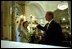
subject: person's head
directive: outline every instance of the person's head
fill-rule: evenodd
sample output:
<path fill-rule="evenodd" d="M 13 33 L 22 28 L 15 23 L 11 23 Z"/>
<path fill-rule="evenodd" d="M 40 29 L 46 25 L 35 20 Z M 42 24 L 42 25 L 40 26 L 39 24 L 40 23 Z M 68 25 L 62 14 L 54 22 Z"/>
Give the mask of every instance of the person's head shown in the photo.
<path fill-rule="evenodd" d="M 53 19 L 54 15 L 53 12 L 49 11 L 48 11 L 45 16 L 46 20 L 49 21 L 52 19 Z"/>
<path fill-rule="evenodd" d="M 26 27 L 27 27 L 29 23 L 27 22 L 29 21 L 25 21 L 24 23 L 23 21 L 23 26 Z"/>

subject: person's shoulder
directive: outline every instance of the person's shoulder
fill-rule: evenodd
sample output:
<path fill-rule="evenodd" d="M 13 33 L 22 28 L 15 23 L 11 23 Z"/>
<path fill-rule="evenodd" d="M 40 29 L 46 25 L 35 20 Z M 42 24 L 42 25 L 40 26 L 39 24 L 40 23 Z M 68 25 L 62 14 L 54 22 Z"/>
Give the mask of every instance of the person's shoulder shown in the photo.
<path fill-rule="evenodd" d="M 53 24 L 57 24 L 57 22 L 53 20 L 52 22 Z"/>
<path fill-rule="evenodd" d="M 57 22 L 53 20 L 52 22 L 57 26 L 58 24 L 58 26 L 61 25 Z"/>

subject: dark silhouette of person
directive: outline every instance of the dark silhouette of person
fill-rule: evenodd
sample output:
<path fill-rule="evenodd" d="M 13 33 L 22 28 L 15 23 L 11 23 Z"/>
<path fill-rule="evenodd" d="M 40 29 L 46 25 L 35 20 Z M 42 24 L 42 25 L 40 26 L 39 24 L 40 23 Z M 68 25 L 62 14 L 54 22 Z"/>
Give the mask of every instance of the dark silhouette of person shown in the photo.
<path fill-rule="evenodd" d="M 62 32 L 61 25 L 60 27 L 59 23 L 55 22 L 53 18 L 54 18 L 54 16 L 53 12 L 49 11 L 48 11 L 45 16 L 45 17 L 48 22 L 45 26 L 46 27 L 42 27 L 39 23 L 37 26 L 37 28 L 43 30 L 44 32 L 44 36 L 42 36 L 42 38 L 40 42 L 38 43 L 42 44 L 55 45 L 60 45 L 64 39 L 65 39 L 63 33 Z"/>

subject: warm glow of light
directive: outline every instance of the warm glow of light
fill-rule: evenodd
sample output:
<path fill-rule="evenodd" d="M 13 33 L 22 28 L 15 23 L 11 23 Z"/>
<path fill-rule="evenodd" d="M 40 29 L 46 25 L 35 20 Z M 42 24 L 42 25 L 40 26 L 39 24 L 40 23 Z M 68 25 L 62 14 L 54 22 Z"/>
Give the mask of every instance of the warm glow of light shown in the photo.
<path fill-rule="evenodd" d="M 68 26 L 65 27 L 68 28 Z"/>
<path fill-rule="evenodd" d="M 26 21 L 26 16 L 22 17 L 24 18 L 24 21 Z"/>
<path fill-rule="evenodd" d="M 64 17 L 62 20 L 66 20 Z"/>
<path fill-rule="evenodd" d="M 57 8 L 61 10 L 64 10 L 68 8 L 68 3 L 66 2 L 61 2 L 58 6 Z"/>
<path fill-rule="evenodd" d="M 23 18 L 23 15 L 21 15 L 20 18 Z"/>
<path fill-rule="evenodd" d="M 25 22 L 26 20 L 26 16 L 22 15 L 18 18 L 20 19 L 23 18 Z"/>

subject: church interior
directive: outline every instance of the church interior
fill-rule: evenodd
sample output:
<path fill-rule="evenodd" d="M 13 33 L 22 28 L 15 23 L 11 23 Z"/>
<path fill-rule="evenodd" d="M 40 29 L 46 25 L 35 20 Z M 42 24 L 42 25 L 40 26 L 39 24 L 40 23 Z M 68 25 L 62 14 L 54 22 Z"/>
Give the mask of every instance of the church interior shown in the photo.
<path fill-rule="evenodd" d="M 50 11 L 54 12 L 54 20 L 60 24 L 62 29 L 62 31 L 66 39 L 67 40 L 63 41 L 69 45 L 66 45 L 70 47 L 71 43 L 71 1 L 1 1 L 1 42 L 3 40 L 16 42 L 25 43 L 30 43 L 26 41 L 25 42 L 20 40 L 22 39 L 22 40 L 24 39 L 20 37 L 20 33 L 18 29 L 19 23 L 20 23 L 20 19 L 23 18 L 23 21 L 28 21 L 29 23 L 27 24 L 29 24 L 27 28 L 28 30 L 28 35 L 27 36 L 31 37 L 29 36 L 33 35 L 37 36 L 36 39 L 31 41 L 33 43 L 38 44 L 39 39 L 40 41 L 41 36 L 44 32 L 43 31 L 39 32 L 40 31 L 36 29 L 38 28 L 33 28 L 35 27 L 34 23 L 35 25 L 35 22 L 39 23 L 40 25 L 45 26 L 45 25 L 47 22 L 45 19 L 45 15 L 47 11 Z M 22 36 L 25 37 L 25 35 Z M 37 38 L 38 36 L 39 38 L 40 39 Z M 30 40 L 29 38 L 28 40 Z"/>

